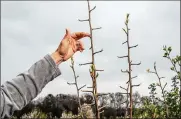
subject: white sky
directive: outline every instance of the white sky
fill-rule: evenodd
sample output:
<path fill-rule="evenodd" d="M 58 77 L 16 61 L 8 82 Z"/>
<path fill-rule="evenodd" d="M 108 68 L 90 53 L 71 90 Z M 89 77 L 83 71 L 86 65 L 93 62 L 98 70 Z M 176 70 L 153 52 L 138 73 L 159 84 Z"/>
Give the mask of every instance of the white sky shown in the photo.
<path fill-rule="evenodd" d="M 162 49 L 163 45 L 172 46 L 173 50 L 172 57 L 180 53 L 180 1 L 132 1 L 128 2 L 124 1 L 91 1 L 91 8 L 95 5 L 97 6 L 92 15 L 92 22 L 94 27 L 102 27 L 102 29 L 94 32 L 94 36 L 95 50 L 99 50 L 103 48 L 105 50 L 100 54 L 96 56 L 96 64 L 99 69 L 104 69 L 105 71 L 101 73 L 98 79 L 98 92 L 116 92 L 121 91 L 118 85 L 126 86 L 125 83 L 129 77 L 125 74 L 122 74 L 120 70 L 128 68 L 128 65 L 124 59 L 118 59 L 117 56 L 125 55 L 127 50 L 125 45 L 121 45 L 126 39 L 124 32 L 122 30 L 124 23 L 126 13 L 130 13 L 130 40 L 132 46 L 138 44 L 140 46 L 131 51 L 131 56 L 134 62 L 143 62 L 140 66 L 133 67 L 133 76 L 138 74 L 138 78 L 132 80 L 134 84 L 142 83 L 142 85 L 134 89 L 134 91 L 138 91 L 143 95 L 148 95 L 149 92 L 148 87 L 149 84 L 158 81 L 155 75 L 146 73 L 147 68 L 153 69 L 153 64 L 155 60 L 157 62 L 157 66 L 160 76 L 165 76 L 164 82 L 171 82 L 170 80 L 174 74 L 174 73 L 169 70 L 171 63 L 162 57 L 163 53 Z M 70 28 L 71 32 L 80 31 L 89 32 L 89 27 L 87 23 L 78 22 L 78 19 L 85 19 L 88 17 L 87 10 L 87 1 L 41 1 L 26 1 L 23 2 L 1 1 L 1 44 L 2 42 L 1 51 L 2 58 L 1 61 L 1 79 L 2 83 L 13 78 L 20 73 L 26 70 L 34 63 L 45 55 L 54 51 L 65 34 L 65 28 Z M 76 93 L 75 87 L 67 85 L 66 81 L 70 82 L 74 81 L 72 72 L 69 66 L 71 61 L 67 61 L 59 66 L 63 74 L 47 85 L 39 96 L 44 96 L 50 93 L 54 94 L 65 93 L 63 94 L 72 93 Z M 84 84 L 91 85 L 91 80 L 89 74 L 88 66 L 79 67 L 78 64 L 88 62 L 90 58 L 90 51 L 88 50 L 90 43 L 88 38 L 84 38 L 83 41 L 87 50 L 82 53 L 78 53 L 75 55 L 76 69 L 77 74 L 80 76 L 79 80 L 79 84 Z M 171 88 L 168 85 L 167 89 Z"/>

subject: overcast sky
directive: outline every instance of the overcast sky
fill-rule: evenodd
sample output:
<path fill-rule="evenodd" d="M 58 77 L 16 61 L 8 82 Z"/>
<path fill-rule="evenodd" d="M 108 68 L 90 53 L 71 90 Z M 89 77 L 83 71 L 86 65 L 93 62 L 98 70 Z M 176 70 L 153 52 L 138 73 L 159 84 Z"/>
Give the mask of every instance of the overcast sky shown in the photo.
<path fill-rule="evenodd" d="M 99 50 L 103 48 L 105 50 L 100 54 L 96 55 L 96 62 L 98 69 L 104 69 L 105 71 L 100 73 L 98 80 L 97 78 L 99 92 L 115 92 L 122 91 L 119 87 L 119 85 L 126 86 L 125 83 L 129 77 L 125 74 L 121 73 L 120 69 L 126 69 L 128 66 L 126 59 L 119 59 L 116 57 L 127 54 L 127 50 L 126 45 L 122 45 L 126 37 L 123 30 L 126 13 L 130 13 L 130 39 L 131 45 L 139 44 L 139 46 L 131 50 L 131 57 L 134 63 L 142 61 L 142 65 L 133 67 L 133 76 L 138 75 L 138 78 L 132 80 L 134 84 L 142 83 L 140 87 L 134 88 L 134 91 L 138 91 L 143 95 L 149 95 L 148 84 L 158 81 L 154 74 L 148 74 L 145 69 L 153 69 L 154 60 L 157 62 L 157 66 L 160 76 L 164 76 L 166 77 L 163 82 L 171 82 L 170 80 L 175 74 L 169 70 L 171 63 L 162 57 L 163 53 L 162 49 L 163 45 L 172 46 L 173 48 L 172 57 L 180 53 L 180 1 L 133 1 L 129 2 L 123 1 L 90 1 L 91 7 L 97 6 L 95 10 L 92 13 L 92 21 L 93 27 L 102 27 L 102 29 L 93 32 L 94 36 L 95 50 Z M 69 28 L 73 32 L 80 31 L 89 32 L 89 27 L 87 22 L 79 22 L 78 19 L 87 19 L 88 15 L 87 1 L 41 1 L 28 1 L 24 2 L 10 1 L 6 2 L 2 0 L 1 5 L 1 59 L 1 81 L 2 83 L 15 77 L 20 73 L 28 69 L 30 66 L 48 53 L 54 52 L 65 33 L 65 28 Z M 66 82 L 74 82 L 73 74 L 69 66 L 71 61 L 68 61 L 58 66 L 63 74 L 51 82 L 45 87 L 39 96 L 44 96 L 50 93 L 55 94 L 63 93 L 65 94 L 69 93 L 71 94 L 76 93 L 75 86 L 68 86 Z M 74 56 L 76 68 L 76 73 L 81 77 L 77 80 L 80 86 L 84 84 L 91 85 L 91 79 L 89 73 L 88 66 L 78 66 L 79 63 L 89 62 L 91 57 L 89 48 L 90 42 L 88 38 L 85 38 L 81 40 L 84 42 L 86 50 L 82 53 L 78 53 Z M 166 88 L 169 89 L 170 85 Z"/>

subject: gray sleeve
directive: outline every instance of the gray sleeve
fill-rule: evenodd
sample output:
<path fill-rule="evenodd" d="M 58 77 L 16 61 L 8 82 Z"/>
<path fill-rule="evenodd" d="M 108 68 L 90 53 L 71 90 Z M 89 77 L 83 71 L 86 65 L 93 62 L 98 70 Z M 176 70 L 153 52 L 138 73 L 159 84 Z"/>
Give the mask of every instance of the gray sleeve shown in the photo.
<path fill-rule="evenodd" d="M 50 55 L 46 55 L 45 57 L 37 62 L 31 66 L 29 70 L 25 72 L 20 74 L 15 78 L 11 80 L 6 82 L 2 85 L 1 86 L 1 108 L 0 115 L 1 113 L 1 118 L 10 118 L 15 110 L 20 110 L 38 95 L 48 82 L 50 82 L 51 81 L 62 73 L 60 71 L 53 60 Z"/>

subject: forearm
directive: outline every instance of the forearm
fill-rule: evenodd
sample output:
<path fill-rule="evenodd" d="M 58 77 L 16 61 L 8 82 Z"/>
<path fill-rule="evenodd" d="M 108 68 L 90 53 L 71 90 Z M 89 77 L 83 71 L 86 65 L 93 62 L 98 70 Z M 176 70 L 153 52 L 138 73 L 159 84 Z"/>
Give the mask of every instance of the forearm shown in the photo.
<path fill-rule="evenodd" d="M 56 52 L 50 55 L 46 55 L 44 58 L 37 62 L 33 65 L 31 67 L 28 71 L 25 72 L 20 74 L 15 78 L 11 80 L 4 83 L 1 87 L 1 116 L 2 118 L 9 117 L 12 115 L 15 110 L 19 110 L 21 109 L 39 94 L 46 84 L 61 74 L 60 69 L 59 71 L 58 64 L 62 63 L 61 62 L 61 57 L 56 54 Z"/>

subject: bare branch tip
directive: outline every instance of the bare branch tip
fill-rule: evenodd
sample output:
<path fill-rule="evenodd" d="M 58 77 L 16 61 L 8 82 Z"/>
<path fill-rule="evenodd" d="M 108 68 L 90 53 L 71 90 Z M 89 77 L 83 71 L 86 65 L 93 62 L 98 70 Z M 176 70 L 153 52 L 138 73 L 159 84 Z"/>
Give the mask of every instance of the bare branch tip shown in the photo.
<path fill-rule="evenodd" d="M 101 49 L 101 50 L 93 53 L 94 56 L 95 54 L 103 52 L 103 49 Z"/>
<path fill-rule="evenodd" d="M 89 19 L 82 20 L 78 19 L 79 22 L 82 22 L 89 21 Z"/>

